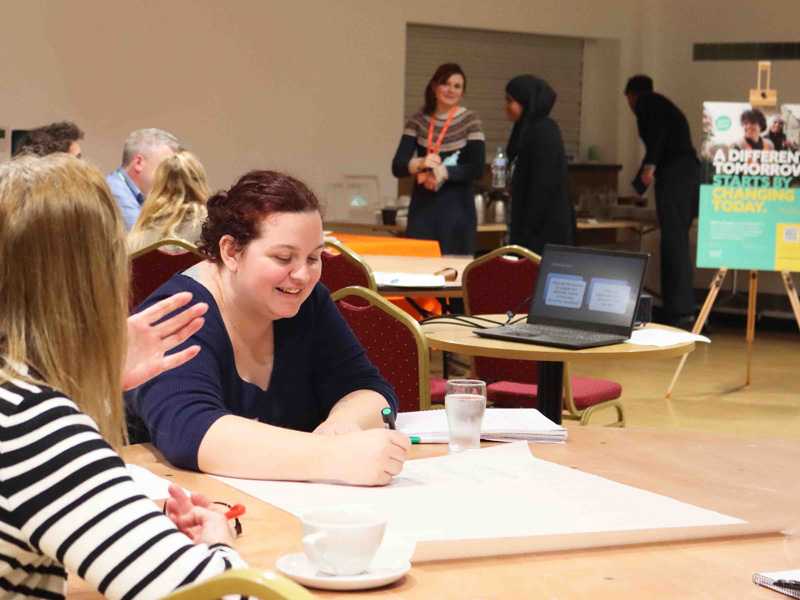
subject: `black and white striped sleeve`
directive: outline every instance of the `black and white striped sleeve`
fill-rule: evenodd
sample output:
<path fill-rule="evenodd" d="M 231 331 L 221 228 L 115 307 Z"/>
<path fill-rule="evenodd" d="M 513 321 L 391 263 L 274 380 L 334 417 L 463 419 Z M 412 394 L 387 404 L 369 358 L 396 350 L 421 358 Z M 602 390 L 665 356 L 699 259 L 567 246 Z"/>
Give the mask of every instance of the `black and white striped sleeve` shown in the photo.
<path fill-rule="evenodd" d="M 0 417 L 2 421 L 0 444 L 0 509 L 3 513 L 0 528 L 0 560 L 12 558 L 22 567 L 34 565 L 57 571 L 63 565 L 111 599 L 142 600 L 161 597 L 183 584 L 208 578 L 231 567 L 242 568 L 247 566 L 233 549 L 225 545 L 195 545 L 175 527 L 139 489 L 129 476 L 122 460 L 101 437 L 93 421 L 61 394 L 17 381 L 0 388 Z M 56 591 L 57 572 L 32 578 L 29 570 L 7 566 L 0 571 L 5 586 L 19 585 Z"/>

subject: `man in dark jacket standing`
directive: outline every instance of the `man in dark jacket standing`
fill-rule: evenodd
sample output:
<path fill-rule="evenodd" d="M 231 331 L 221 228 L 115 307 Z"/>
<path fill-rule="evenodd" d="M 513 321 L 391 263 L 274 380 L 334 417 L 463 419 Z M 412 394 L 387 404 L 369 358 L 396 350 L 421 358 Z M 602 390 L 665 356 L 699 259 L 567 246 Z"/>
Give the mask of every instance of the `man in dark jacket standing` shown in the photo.
<path fill-rule="evenodd" d="M 689 125 L 683 113 L 666 97 L 653 91 L 652 78 L 637 74 L 628 81 L 624 93 L 632 110 L 636 115 L 639 134 L 646 147 L 646 154 L 634 184 L 640 191 L 655 182 L 657 216 L 661 230 L 661 289 L 664 311 L 662 322 L 690 330 L 694 321 L 693 265 L 689 250 L 689 230 L 698 212 L 700 176 L 700 165 L 692 143 Z"/>

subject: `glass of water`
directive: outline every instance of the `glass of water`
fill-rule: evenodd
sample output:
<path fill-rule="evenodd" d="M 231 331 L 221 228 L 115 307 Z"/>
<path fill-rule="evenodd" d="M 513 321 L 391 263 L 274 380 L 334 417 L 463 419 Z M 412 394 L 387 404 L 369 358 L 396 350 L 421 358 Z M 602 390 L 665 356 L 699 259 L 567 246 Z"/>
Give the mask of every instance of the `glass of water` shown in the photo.
<path fill-rule="evenodd" d="M 445 405 L 449 432 L 449 442 L 448 447 L 450 452 L 459 452 L 480 448 L 480 436 L 482 423 L 486 407 L 486 385 L 483 381 L 475 380 L 449 380 L 446 385 Z"/>

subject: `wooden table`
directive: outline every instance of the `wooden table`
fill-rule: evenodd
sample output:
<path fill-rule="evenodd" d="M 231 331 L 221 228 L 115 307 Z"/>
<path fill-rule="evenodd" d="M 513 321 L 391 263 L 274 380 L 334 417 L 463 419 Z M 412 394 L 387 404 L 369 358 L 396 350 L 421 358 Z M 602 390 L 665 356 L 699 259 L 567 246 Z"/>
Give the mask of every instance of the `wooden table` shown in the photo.
<path fill-rule="evenodd" d="M 384 296 L 423 297 L 452 298 L 459 298 L 463 296 L 461 280 L 464 269 L 473 259 L 462 257 L 426 257 L 402 256 L 361 255 L 364 260 L 374 272 L 402 273 L 415 274 L 433 274 L 447 268 L 452 268 L 456 270 L 456 279 L 445 283 L 444 288 L 418 288 L 379 286 L 379 293 Z"/>
<path fill-rule="evenodd" d="M 561 423 L 563 407 L 563 362 L 636 361 L 670 358 L 687 354 L 695 348 L 694 341 L 662 348 L 629 344 L 621 344 L 576 350 L 479 337 L 470 328 L 441 321 L 423 324 L 422 329 L 431 348 L 474 356 L 537 361 L 538 390 L 538 410 L 556 423 Z M 503 324 L 507 319 L 506 315 L 481 315 Z M 648 324 L 648 328 L 655 327 L 679 331 L 662 325 Z"/>
<path fill-rule="evenodd" d="M 526 600 L 530 599 L 659 600 L 725 598 L 746 598 L 779 600 L 782 596 L 750 582 L 754 572 L 791 569 L 800 567 L 800 539 L 778 533 L 762 533 L 750 535 L 482 558 L 416 563 L 403 579 L 386 588 L 361 592 L 313 592 L 324 599 L 449 600 Z M 571 426 L 566 445 L 533 444 L 530 450 L 537 457 L 739 518 L 773 532 L 797 523 L 796 505 L 800 490 L 796 464 L 800 464 L 800 442 L 666 431 Z M 204 492 L 215 500 L 245 504 L 244 533 L 237 541 L 238 549 L 251 566 L 271 568 L 282 555 L 302 550 L 299 519 L 206 476 L 172 468 L 148 445 L 124 448 L 123 457 L 185 487 Z M 99 593 L 89 590 L 76 576 L 71 576 L 67 596 L 70 600 L 100 599 Z M 413 446 L 410 458 L 420 458 L 444 454 L 447 448 L 439 445 Z M 497 505 L 486 510 L 502 510 L 502 498 Z"/>

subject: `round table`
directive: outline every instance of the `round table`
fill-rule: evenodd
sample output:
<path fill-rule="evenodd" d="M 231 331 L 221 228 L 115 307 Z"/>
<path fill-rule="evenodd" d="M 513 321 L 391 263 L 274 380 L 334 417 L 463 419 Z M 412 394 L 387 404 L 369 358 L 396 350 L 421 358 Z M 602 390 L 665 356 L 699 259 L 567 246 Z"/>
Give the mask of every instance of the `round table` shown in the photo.
<path fill-rule="evenodd" d="M 681 356 L 694 350 L 696 343 L 692 341 L 665 347 L 645 346 L 625 343 L 578 350 L 478 337 L 472 328 L 443 320 L 425 323 L 422 328 L 430 347 L 440 350 L 481 357 L 538 361 L 538 400 L 540 413 L 560 425 L 563 407 L 563 362 L 634 361 L 661 359 Z M 479 315 L 491 319 L 500 324 L 507 320 L 506 315 Z M 675 331 L 681 330 L 657 324 L 648 324 L 645 328 L 658 328 Z"/>

